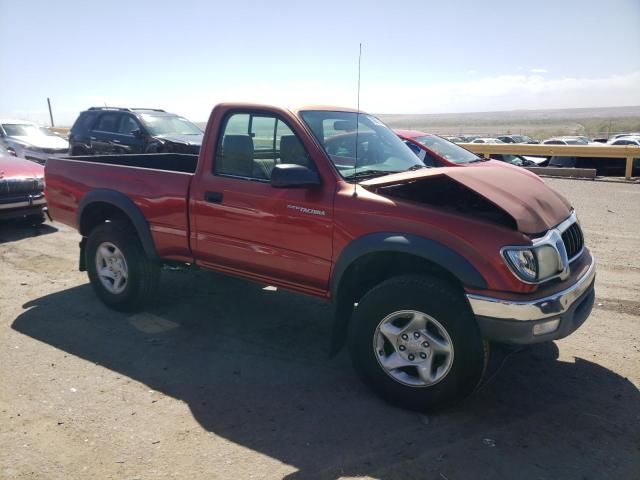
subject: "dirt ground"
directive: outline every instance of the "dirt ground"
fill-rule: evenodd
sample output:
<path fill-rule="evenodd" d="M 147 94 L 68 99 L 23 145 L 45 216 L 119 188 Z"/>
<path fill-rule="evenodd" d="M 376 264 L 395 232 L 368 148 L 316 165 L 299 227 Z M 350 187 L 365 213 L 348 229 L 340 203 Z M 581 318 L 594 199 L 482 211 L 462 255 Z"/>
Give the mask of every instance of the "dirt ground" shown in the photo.
<path fill-rule="evenodd" d="M 573 335 L 561 341 L 520 350 L 494 349 L 488 382 L 468 400 L 448 411 L 424 416 L 387 406 L 357 380 L 345 353 L 328 359 L 331 307 L 320 301 L 206 272 L 164 271 L 157 303 L 146 313 L 127 315 L 108 310 L 95 298 L 84 274 L 77 271 L 78 234 L 55 222 L 37 230 L 0 223 L 0 479 L 247 479 L 252 478 L 501 479 L 639 479 L 640 473 L 640 185 L 564 180 L 546 180 L 575 204 L 589 244 L 598 260 L 597 299 L 591 318 Z"/>

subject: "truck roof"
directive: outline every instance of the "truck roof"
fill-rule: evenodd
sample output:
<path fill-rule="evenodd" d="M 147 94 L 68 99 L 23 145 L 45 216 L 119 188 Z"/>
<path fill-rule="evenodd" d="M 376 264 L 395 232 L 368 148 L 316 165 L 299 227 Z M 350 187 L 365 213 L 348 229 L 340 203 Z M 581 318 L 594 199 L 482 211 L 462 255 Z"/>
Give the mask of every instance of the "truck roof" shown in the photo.
<path fill-rule="evenodd" d="M 344 112 L 357 113 L 358 111 L 357 109 L 345 107 L 324 105 L 307 105 L 305 106 L 297 107 L 292 111 L 296 112 L 312 110 Z M 360 113 L 367 113 L 361 110 L 360 109 Z"/>

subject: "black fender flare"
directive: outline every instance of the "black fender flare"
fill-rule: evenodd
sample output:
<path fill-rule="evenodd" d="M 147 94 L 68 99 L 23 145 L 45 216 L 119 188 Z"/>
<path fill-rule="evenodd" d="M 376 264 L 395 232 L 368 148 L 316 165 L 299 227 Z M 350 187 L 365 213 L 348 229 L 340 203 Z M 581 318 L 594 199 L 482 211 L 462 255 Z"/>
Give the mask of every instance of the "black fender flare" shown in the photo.
<path fill-rule="evenodd" d="M 339 297 L 341 282 L 349 267 L 356 261 L 366 255 L 374 253 L 388 253 L 393 252 L 411 254 L 429 261 L 446 270 L 459 280 L 463 285 L 480 289 L 485 289 L 487 285 L 485 280 L 478 270 L 464 257 L 441 243 L 424 237 L 409 234 L 390 232 L 380 232 L 366 235 L 355 239 L 343 249 L 334 266 L 330 286 L 331 297 L 335 306 L 335 316 L 332 335 L 331 356 L 337 354 L 345 343 L 348 326 L 353 310 L 353 304 Z"/>
<path fill-rule="evenodd" d="M 79 232 L 83 237 L 87 237 L 90 232 L 83 231 L 82 222 L 83 215 L 87 207 L 98 202 L 111 204 L 124 212 L 134 227 L 140 240 L 146 255 L 150 258 L 156 260 L 158 259 L 149 224 L 140 209 L 131 199 L 121 192 L 109 189 L 97 189 L 87 192 L 79 203 L 77 213 L 77 223 Z"/>
<path fill-rule="evenodd" d="M 349 243 L 342 251 L 334 266 L 331 281 L 331 292 L 333 299 L 337 295 L 341 280 L 350 265 L 359 258 L 367 254 L 392 252 L 405 253 L 417 256 L 434 263 L 453 274 L 464 285 L 480 289 L 486 288 L 486 283 L 483 277 L 466 258 L 439 242 L 423 237 L 409 234 L 388 232 L 380 232 L 366 235 L 358 238 Z"/>

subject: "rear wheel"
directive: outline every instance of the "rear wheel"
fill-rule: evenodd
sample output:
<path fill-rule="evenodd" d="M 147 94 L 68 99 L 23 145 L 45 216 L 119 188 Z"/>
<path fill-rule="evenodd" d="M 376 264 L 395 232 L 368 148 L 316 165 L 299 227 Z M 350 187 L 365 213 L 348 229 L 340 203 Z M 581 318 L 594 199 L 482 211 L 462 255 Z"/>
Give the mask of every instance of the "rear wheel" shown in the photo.
<path fill-rule="evenodd" d="M 488 343 L 483 341 L 474 318 L 461 292 L 438 278 L 414 275 L 407 275 L 392 278 L 375 287 L 360 300 L 350 324 L 349 339 L 350 352 L 354 366 L 364 382 L 389 402 L 409 409 L 425 411 L 452 404 L 470 394 L 481 380 L 488 360 Z"/>
<path fill-rule="evenodd" d="M 85 257 L 88 275 L 95 293 L 108 306 L 119 311 L 134 311 L 145 305 L 152 297 L 156 289 L 159 279 L 160 269 L 158 265 L 147 257 L 141 244 L 135 232 L 127 222 L 122 221 L 106 222 L 92 230 L 88 238 L 85 253 Z"/>

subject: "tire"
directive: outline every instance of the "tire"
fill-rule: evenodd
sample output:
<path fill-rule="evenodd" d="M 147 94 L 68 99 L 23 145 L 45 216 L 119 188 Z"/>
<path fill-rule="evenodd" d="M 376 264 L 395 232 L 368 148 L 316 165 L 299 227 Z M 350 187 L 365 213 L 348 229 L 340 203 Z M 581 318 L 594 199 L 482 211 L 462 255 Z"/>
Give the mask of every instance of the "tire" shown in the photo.
<path fill-rule="evenodd" d="M 393 405 L 417 411 L 429 411 L 451 405 L 467 396 L 479 385 L 485 372 L 489 356 L 489 343 L 483 339 L 473 315 L 462 293 L 445 281 L 434 277 L 417 275 L 405 275 L 391 278 L 372 289 L 360 299 L 349 326 L 348 343 L 353 366 L 364 383 Z"/>
<path fill-rule="evenodd" d="M 91 231 L 86 244 L 85 258 L 89 279 L 96 294 L 108 307 L 120 311 L 136 311 L 140 309 L 152 299 L 158 285 L 160 273 L 160 266 L 148 258 L 145 253 L 137 235 L 131 226 L 126 221 L 113 221 L 102 224 Z M 102 265 L 102 270 L 113 278 L 98 274 L 98 264 Z M 122 282 L 125 271 L 127 276 Z"/>

